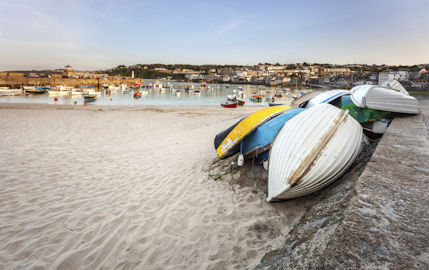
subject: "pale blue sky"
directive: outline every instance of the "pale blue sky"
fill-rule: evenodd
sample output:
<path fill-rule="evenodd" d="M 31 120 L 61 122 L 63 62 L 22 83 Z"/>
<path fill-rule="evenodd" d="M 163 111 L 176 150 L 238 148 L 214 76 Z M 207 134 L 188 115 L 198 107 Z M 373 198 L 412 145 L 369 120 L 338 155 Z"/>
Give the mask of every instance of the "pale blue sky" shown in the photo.
<path fill-rule="evenodd" d="M 429 0 L 381 0 L 271 1 L 135 1 L 70 0 L 66 1 L 42 0 L 0 0 L 0 70 L 23 69 L 60 68 L 67 64 L 79 69 L 103 69 L 123 64 L 130 65 L 140 63 L 237 64 L 255 64 L 259 62 L 288 63 L 303 62 L 389 64 L 408 64 L 429 63 Z"/>

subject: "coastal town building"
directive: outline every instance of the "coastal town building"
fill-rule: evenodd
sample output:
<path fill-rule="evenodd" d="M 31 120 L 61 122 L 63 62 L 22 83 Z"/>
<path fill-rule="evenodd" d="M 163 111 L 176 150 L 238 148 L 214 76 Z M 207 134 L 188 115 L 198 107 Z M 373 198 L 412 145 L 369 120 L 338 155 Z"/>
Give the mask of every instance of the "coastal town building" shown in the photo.
<path fill-rule="evenodd" d="M 429 66 L 428 68 L 424 67 L 418 67 L 409 71 L 409 75 L 410 79 L 418 79 L 422 77 L 422 75 L 429 71 Z"/>
<path fill-rule="evenodd" d="M 351 74 L 351 70 L 349 68 L 339 67 L 341 68 L 335 67 L 337 68 L 325 68 L 321 69 L 321 75 L 326 76 L 330 76 L 345 75 L 349 75 Z"/>
<path fill-rule="evenodd" d="M 402 66 L 398 67 L 354 64 L 348 65 L 315 64 L 301 63 L 283 65 L 266 63 L 255 65 L 205 65 L 199 66 L 187 65 L 137 64 L 130 66 L 121 65 L 103 72 L 78 71 L 67 65 L 61 69 L 39 71 L 13 72 L 0 72 L 0 82 L 7 84 L 14 83 L 20 85 L 28 83 L 28 79 L 48 78 L 56 80 L 49 82 L 44 80 L 41 84 L 57 84 L 63 79 L 73 79 L 92 80 L 89 84 L 99 83 L 102 79 L 116 81 L 124 80 L 161 79 L 169 78 L 174 80 L 215 82 L 222 83 L 243 83 L 283 86 L 322 86 L 349 89 L 355 85 L 364 84 L 374 85 L 387 80 L 396 79 L 411 89 L 428 89 L 429 72 L 429 64 L 406 67 Z"/>
<path fill-rule="evenodd" d="M 70 65 L 66 65 L 64 69 L 64 71 L 63 75 L 67 78 L 71 78 L 74 74 L 72 67 Z"/>
<path fill-rule="evenodd" d="M 391 80 L 404 81 L 408 81 L 409 77 L 409 72 L 404 70 L 400 70 L 402 71 L 390 71 L 380 72 L 379 75 L 379 83 L 381 83 L 385 81 Z"/>

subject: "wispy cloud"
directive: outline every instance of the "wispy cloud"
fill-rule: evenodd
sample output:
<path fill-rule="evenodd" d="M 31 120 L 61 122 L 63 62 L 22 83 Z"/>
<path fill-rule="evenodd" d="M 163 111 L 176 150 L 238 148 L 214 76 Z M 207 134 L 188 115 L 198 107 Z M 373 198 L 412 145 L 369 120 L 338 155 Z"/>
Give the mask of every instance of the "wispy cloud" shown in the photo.
<path fill-rule="evenodd" d="M 246 21 L 241 19 L 239 20 L 234 20 L 230 21 L 225 25 L 222 26 L 218 29 L 205 38 L 207 39 L 205 40 L 212 40 L 217 39 L 222 37 L 229 32 L 230 32 L 234 30 L 243 24 Z"/>

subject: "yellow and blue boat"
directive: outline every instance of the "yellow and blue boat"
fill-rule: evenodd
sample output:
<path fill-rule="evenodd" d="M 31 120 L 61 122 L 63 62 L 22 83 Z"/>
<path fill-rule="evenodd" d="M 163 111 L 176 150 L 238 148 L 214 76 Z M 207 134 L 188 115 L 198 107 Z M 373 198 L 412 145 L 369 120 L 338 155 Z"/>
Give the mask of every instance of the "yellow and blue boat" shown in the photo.
<path fill-rule="evenodd" d="M 257 111 L 251 114 L 234 125 L 228 129 L 218 134 L 215 139 L 215 146 L 217 153 L 220 158 L 224 158 L 229 156 L 239 151 L 239 143 L 248 135 L 252 132 L 258 127 L 271 119 L 281 114 L 287 110 L 292 108 L 288 106 L 274 106 L 272 107 L 268 107 Z M 221 138 L 223 138 L 222 142 L 219 145 L 217 142 Z M 225 136 L 226 132 L 228 134 Z"/>
<path fill-rule="evenodd" d="M 269 151 L 271 147 L 273 141 L 277 134 L 284 124 L 296 115 L 300 113 L 306 109 L 303 108 L 299 108 L 295 109 L 291 109 L 261 125 L 241 142 L 240 152 L 244 155 L 244 159 L 256 158 L 254 160 L 255 164 L 259 164 L 267 160 L 269 156 Z"/>

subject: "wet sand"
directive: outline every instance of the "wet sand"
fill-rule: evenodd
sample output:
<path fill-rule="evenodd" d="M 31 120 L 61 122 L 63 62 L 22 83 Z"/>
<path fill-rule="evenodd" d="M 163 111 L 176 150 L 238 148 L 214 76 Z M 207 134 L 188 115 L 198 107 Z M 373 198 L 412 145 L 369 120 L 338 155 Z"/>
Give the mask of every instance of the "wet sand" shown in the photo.
<path fill-rule="evenodd" d="M 272 204 L 267 203 L 263 191 L 250 181 L 247 185 L 237 185 L 227 181 L 215 181 L 208 177 L 207 167 L 217 157 L 212 143 L 214 136 L 243 116 L 259 108 L 226 109 L 215 107 L 166 107 L 158 108 L 27 105 L 0 104 L 0 269 L 240 269 L 250 269 L 257 265 L 264 253 L 282 246 L 285 235 L 306 210 L 302 201 L 296 200 Z"/>

